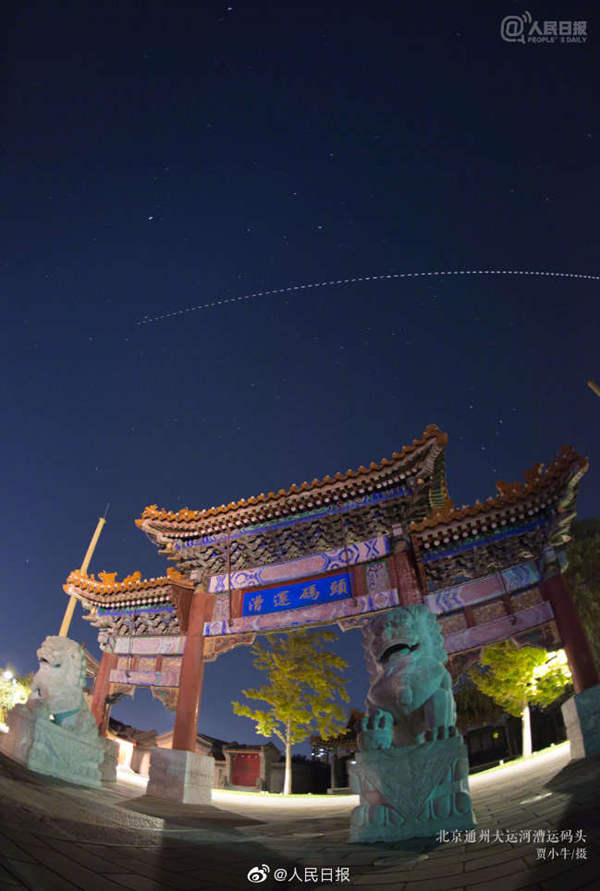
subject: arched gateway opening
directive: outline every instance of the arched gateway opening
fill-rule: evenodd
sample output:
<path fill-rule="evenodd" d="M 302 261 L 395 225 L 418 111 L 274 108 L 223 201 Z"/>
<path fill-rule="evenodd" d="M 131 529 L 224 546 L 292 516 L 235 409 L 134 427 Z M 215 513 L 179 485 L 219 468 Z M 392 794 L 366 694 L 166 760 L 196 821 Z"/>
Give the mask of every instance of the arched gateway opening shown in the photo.
<path fill-rule="evenodd" d="M 585 633 L 562 578 L 578 484 L 589 463 L 566 446 L 549 466 L 535 465 L 522 483 L 497 483 L 498 496 L 460 509 L 454 507 L 446 486 L 445 457 L 446 435 L 432 425 L 411 445 L 377 464 L 215 508 L 172 512 L 150 505 L 135 522 L 171 563 L 163 578 L 142 579 L 138 572 L 120 581 L 104 572 L 99 579 L 72 571 L 63 589 L 80 600 L 97 632 L 103 654 L 91 706 L 98 725 L 105 723 L 108 700 L 143 685 L 175 712 L 172 760 L 181 766 L 168 770 L 170 792 L 185 802 L 191 774 L 186 756 L 194 752 L 205 663 L 240 645 L 251 645 L 257 634 L 303 626 L 338 625 L 342 631 L 362 626 L 393 608 L 423 603 L 438 620 L 453 674 L 477 658 L 483 646 L 506 638 L 566 649 L 576 694 L 566 718 L 571 742 L 580 756 L 589 751 L 590 739 L 579 717 L 578 697 L 598 694 L 598 677 Z M 183 780 L 178 793 L 173 780 L 178 770 Z"/>

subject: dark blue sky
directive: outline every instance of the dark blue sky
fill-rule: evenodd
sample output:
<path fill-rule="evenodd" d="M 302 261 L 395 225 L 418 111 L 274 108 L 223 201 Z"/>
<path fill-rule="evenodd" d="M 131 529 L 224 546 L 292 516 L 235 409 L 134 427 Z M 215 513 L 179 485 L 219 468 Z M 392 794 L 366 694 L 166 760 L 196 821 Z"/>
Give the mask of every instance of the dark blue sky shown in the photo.
<path fill-rule="evenodd" d="M 3 365 L 3 570 L 0 660 L 29 671 L 43 636 L 57 632 L 67 600 L 61 588 L 68 571 L 79 566 L 97 517 L 109 501 L 112 508 L 91 569 L 162 575 L 166 566 L 132 522 L 146 505 L 203 508 L 358 466 L 398 451 L 433 422 L 449 433 L 448 485 L 456 504 L 494 495 L 496 478 L 517 479 L 523 470 L 570 442 L 593 463 L 581 486 L 580 516 L 598 515 L 600 402 L 584 383 L 598 377 L 599 282 L 550 278 L 462 277 L 374 282 L 254 298 L 139 326 L 141 317 L 299 283 L 394 272 L 498 268 L 598 274 L 599 149 L 597 12 L 590 3 L 531 9 L 534 18 L 587 20 L 586 44 L 522 45 L 500 39 L 501 17 L 524 10 L 508 0 L 491 4 L 425 3 L 409 10 L 400 4 L 238 5 L 206 4 L 201 12 L 175 4 L 117 11 L 17 10 L 6 19 L 3 96 L 1 358 Z M 207 667 L 200 729 L 219 737 L 252 741 L 252 723 L 232 715 L 230 702 L 243 684 L 254 685 L 248 651 L 240 648 Z M 119 719 L 168 730 L 173 717 L 145 693 L 113 709 Z M 366 687 L 359 634 L 353 632 L 339 644 L 351 664 L 353 706 L 361 707 Z M 71 634 L 97 654 L 95 635 L 77 611 Z"/>

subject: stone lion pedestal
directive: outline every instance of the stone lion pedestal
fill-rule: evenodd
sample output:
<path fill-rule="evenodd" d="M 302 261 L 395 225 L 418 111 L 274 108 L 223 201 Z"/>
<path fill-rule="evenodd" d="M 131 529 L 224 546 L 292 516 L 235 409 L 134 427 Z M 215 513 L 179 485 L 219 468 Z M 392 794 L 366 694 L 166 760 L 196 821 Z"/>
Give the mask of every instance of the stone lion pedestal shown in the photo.
<path fill-rule="evenodd" d="M 424 604 L 388 610 L 369 621 L 363 628 L 366 661 L 371 681 L 358 741 L 359 749 L 349 770 L 352 787 L 360 796 L 360 805 L 352 812 L 350 841 L 364 843 L 387 842 L 437 835 L 440 830 L 467 830 L 475 826 L 468 786 L 468 760 L 466 747 L 456 728 L 456 712 L 450 675 L 444 665 L 448 659 L 437 620 Z"/>
<path fill-rule="evenodd" d="M 461 737 L 457 735 L 444 740 L 438 740 L 412 746 L 357 752 L 356 764 L 349 767 L 352 790 L 360 795 L 360 805 L 352 812 L 350 841 L 364 843 L 396 841 L 419 837 L 436 836 L 440 830 L 466 830 L 475 826 L 468 786 L 468 761 L 466 747 Z"/>
<path fill-rule="evenodd" d="M 91 739 L 79 738 L 69 730 L 55 724 L 45 715 L 28 710 L 25 706 L 17 706 L 9 712 L 8 719 L 9 732 L 0 744 L 0 748 L 5 754 L 34 771 L 72 783 L 97 788 L 102 786 L 101 766 L 105 757 L 105 749 L 101 738 Z"/>
<path fill-rule="evenodd" d="M 114 764 L 116 777 L 116 760 L 114 750 L 105 746 L 105 741 L 99 737 L 97 727 L 83 696 L 86 664 L 82 648 L 74 641 L 67 638 L 51 636 L 46 638 L 37 653 L 41 665 L 32 682 L 32 692 L 26 704 L 16 706 L 9 711 L 7 718 L 9 731 L 0 741 L 0 748 L 5 754 L 34 771 L 79 785 L 100 788 L 103 775 L 112 778 Z"/>

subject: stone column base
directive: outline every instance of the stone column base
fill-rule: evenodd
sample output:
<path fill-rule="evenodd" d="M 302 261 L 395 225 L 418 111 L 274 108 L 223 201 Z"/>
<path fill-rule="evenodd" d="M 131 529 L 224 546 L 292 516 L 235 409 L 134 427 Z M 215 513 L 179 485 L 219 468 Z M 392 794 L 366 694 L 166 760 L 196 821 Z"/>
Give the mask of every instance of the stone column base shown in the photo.
<path fill-rule="evenodd" d="M 564 703 L 561 708 L 571 748 L 571 759 L 577 759 L 583 758 L 600 751 L 600 683 L 573 696 Z"/>
<path fill-rule="evenodd" d="M 188 751 L 153 747 L 150 751 L 150 761 L 149 780 L 146 792 L 150 795 L 184 804 L 210 804 L 212 797 L 212 787 L 214 779 L 214 757 Z"/>
<path fill-rule="evenodd" d="M 465 830 L 474 828 L 476 824 L 472 809 L 468 785 L 468 760 L 466 747 L 461 737 L 457 735 L 444 740 L 438 740 L 417 745 L 360 751 L 355 755 L 356 763 L 349 768 L 352 789 L 360 794 L 360 805 L 352 812 L 350 842 L 391 842 L 414 838 L 435 836 L 442 830 Z"/>
<path fill-rule="evenodd" d="M 117 776 L 117 768 L 119 752 L 119 746 L 116 741 L 106 738 L 102 738 L 104 749 L 104 759 L 100 765 L 100 769 L 102 782 L 107 782 L 111 783 L 116 782 Z"/>

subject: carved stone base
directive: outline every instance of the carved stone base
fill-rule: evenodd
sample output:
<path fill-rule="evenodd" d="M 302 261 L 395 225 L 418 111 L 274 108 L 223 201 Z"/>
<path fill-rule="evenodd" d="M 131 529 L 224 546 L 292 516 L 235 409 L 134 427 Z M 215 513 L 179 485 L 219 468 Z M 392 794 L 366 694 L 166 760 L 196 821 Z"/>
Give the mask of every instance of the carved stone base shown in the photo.
<path fill-rule="evenodd" d="M 571 748 L 571 759 L 577 759 L 583 758 L 600 751 L 600 683 L 573 696 L 562 705 L 562 712 Z"/>
<path fill-rule="evenodd" d="M 383 841 L 390 842 L 413 838 L 435 836 L 441 829 L 462 830 L 473 828 L 476 824 L 472 809 L 468 785 L 468 763 L 467 750 L 461 737 L 457 736 L 411 746 L 363 751 L 356 754 L 356 764 L 349 767 L 352 790 L 360 795 L 360 805 L 352 812 L 350 842 L 369 843 Z"/>
<path fill-rule="evenodd" d="M 147 794 L 186 804 L 207 804 L 211 802 L 214 777 L 214 757 L 182 750 L 175 750 L 153 747 L 150 751 L 150 767 Z"/>
<path fill-rule="evenodd" d="M 105 757 L 104 741 L 99 738 L 82 738 L 73 732 L 50 721 L 47 716 L 33 713 L 23 706 L 17 706 L 8 713 L 9 732 L 0 741 L 0 748 L 5 754 L 34 771 L 79 785 L 97 788 L 101 788 L 101 766 Z"/>
<path fill-rule="evenodd" d="M 104 746 L 104 758 L 100 766 L 101 778 L 103 783 L 109 783 L 116 782 L 117 776 L 117 768 L 119 752 L 119 744 L 114 740 L 104 738 L 102 741 Z"/>

